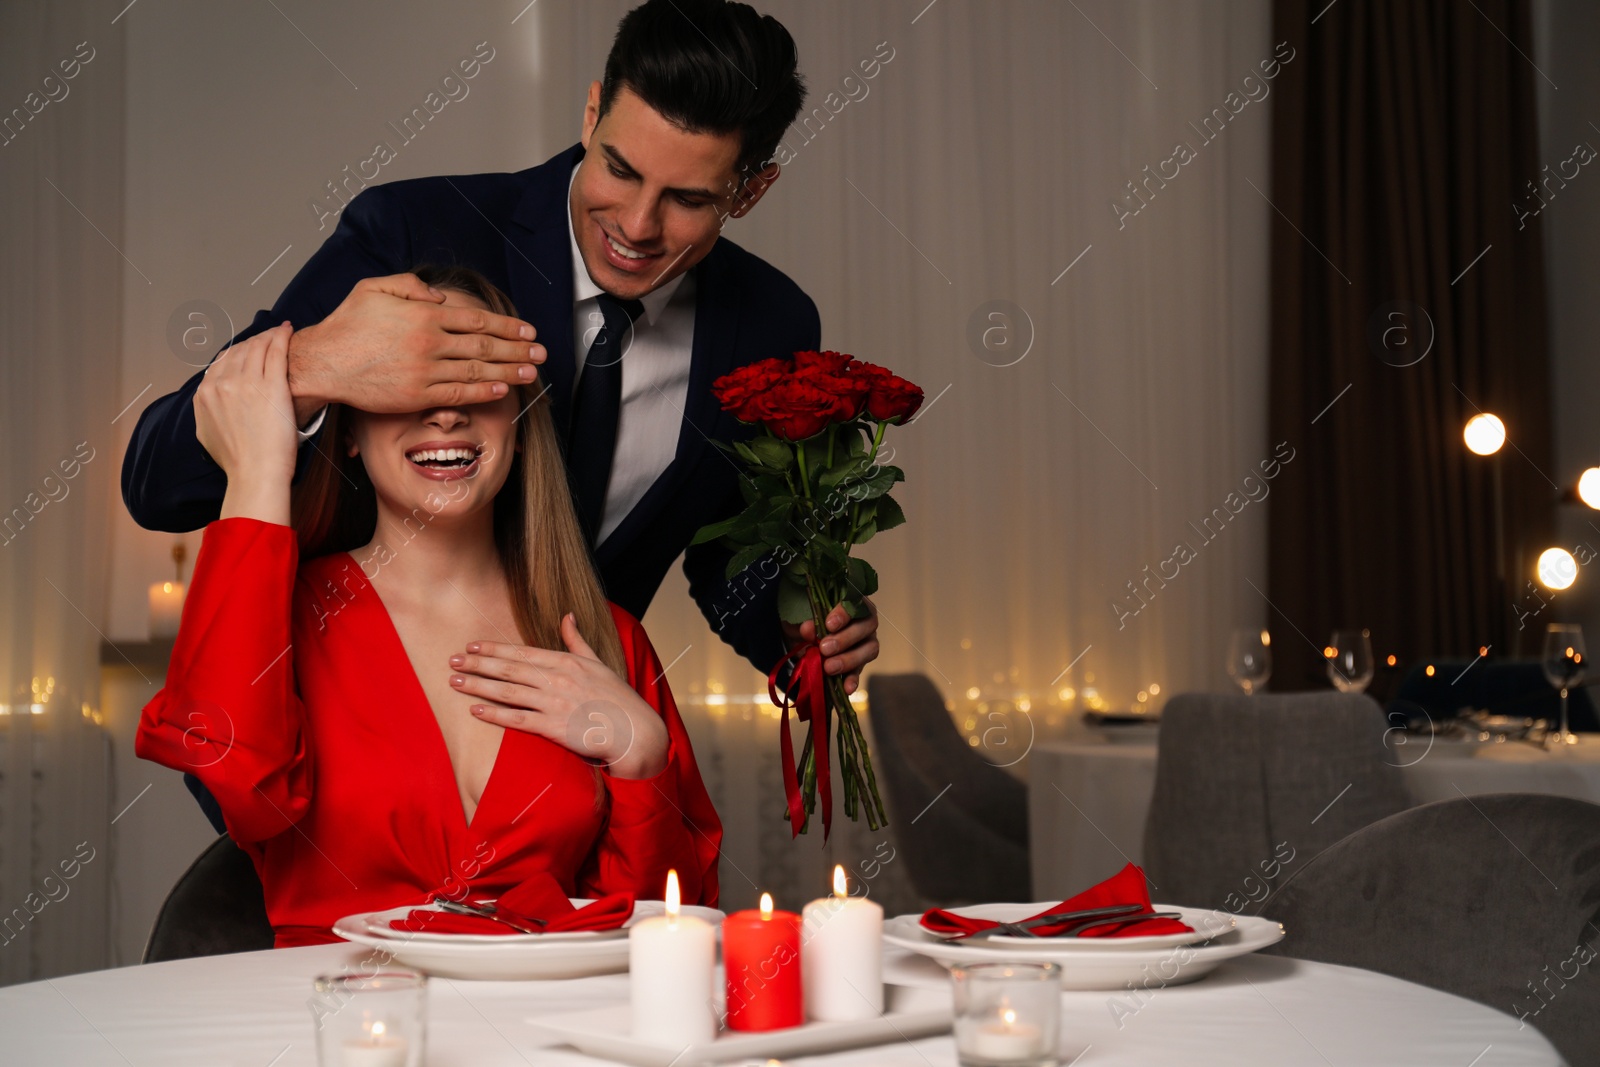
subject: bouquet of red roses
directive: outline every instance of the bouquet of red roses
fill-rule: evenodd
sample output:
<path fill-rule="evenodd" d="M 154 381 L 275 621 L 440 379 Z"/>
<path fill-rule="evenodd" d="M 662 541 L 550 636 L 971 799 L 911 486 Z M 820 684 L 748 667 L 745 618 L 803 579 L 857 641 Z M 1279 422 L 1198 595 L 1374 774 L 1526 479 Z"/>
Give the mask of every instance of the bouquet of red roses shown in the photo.
<path fill-rule="evenodd" d="M 876 591 L 878 579 L 873 567 L 850 552 L 879 532 L 904 523 L 904 513 L 888 492 L 904 475 L 900 469 L 877 461 L 887 425 L 906 422 L 923 402 L 922 389 L 885 369 L 838 352 L 800 351 L 790 359 L 771 358 L 738 369 L 714 382 L 713 390 L 722 407 L 743 422 L 763 427 L 761 435 L 723 448 L 744 466 L 740 484 L 747 506 L 737 517 L 701 528 L 693 543 L 719 540 L 734 550 L 725 575 L 730 579 L 757 563 L 760 578 L 778 581 L 778 609 L 783 620 L 796 625 L 811 619 L 818 638 L 826 634 L 825 617 L 838 604 L 853 618 L 866 614 L 862 599 Z M 833 720 L 837 719 L 837 753 L 846 813 L 853 820 L 864 806 L 868 826 L 875 830 L 887 822 L 861 726 L 839 676 L 826 676 L 817 639 L 793 649 L 769 674 L 769 696 L 784 713 L 780 736 L 788 814 L 794 835 L 805 831 L 820 788 L 824 838 L 831 827 L 832 802 L 829 751 Z M 788 722 L 790 709 L 809 727 L 797 766 Z M 791 662 L 794 672 L 781 697 L 777 678 Z"/>

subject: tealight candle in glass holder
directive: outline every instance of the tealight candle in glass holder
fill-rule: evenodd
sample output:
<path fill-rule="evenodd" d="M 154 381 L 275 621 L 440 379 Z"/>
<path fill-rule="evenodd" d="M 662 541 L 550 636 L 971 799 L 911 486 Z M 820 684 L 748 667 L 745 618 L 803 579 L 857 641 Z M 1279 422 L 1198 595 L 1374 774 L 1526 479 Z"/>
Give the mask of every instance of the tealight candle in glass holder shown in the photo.
<path fill-rule="evenodd" d="M 426 978 L 419 973 L 400 969 L 372 974 L 322 975 L 314 980 L 315 994 L 310 1003 L 315 1022 L 319 1067 L 420 1067 L 424 1063 L 426 1020 Z"/>
<path fill-rule="evenodd" d="M 1057 1067 L 1059 1062 L 1060 966 L 1053 963 L 984 963 L 952 967 L 954 1033 L 958 1059 L 962 1067 Z"/>

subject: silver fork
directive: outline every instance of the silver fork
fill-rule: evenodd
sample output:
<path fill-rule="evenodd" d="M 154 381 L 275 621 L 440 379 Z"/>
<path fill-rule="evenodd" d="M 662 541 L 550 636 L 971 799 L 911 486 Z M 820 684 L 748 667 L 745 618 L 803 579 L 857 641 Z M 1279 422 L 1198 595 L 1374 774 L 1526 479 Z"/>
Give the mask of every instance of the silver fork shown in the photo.
<path fill-rule="evenodd" d="M 1126 922 L 1139 922 L 1156 918 L 1182 918 L 1180 912 L 1156 912 L 1140 914 L 1140 905 L 1129 905 L 1074 912 L 1058 913 L 1041 916 L 1018 923 L 1003 923 L 970 936 L 969 939 L 1001 935 L 1046 939 L 1060 937 L 1079 937 L 1086 929 Z M 1035 927 L 1066 924 L 1066 929 L 1047 935 L 1036 933 Z"/>
<path fill-rule="evenodd" d="M 491 905 L 485 904 L 474 904 L 442 898 L 436 898 L 435 902 L 443 911 L 480 917 L 499 922 L 523 933 L 532 934 L 543 933 L 541 929 L 529 926 L 519 921 L 508 918 Z M 542 920 L 534 919 L 530 917 L 528 921 L 536 923 L 541 927 L 547 924 Z"/>
<path fill-rule="evenodd" d="M 1101 919 L 1077 925 L 1071 929 L 1052 936 L 1075 938 L 1081 936 L 1084 931 L 1096 927 L 1125 922 L 1134 923 L 1158 918 L 1167 919 L 1181 919 L 1183 915 L 1179 912 L 1153 912 L 1151 913 Z M 1033 934 L 1037 937 L 1042 935 Z"/>
<path fill-rule="evenodd" d="M 968 935 L 964 939 L 980 938 L 997 935 L 1032 937 L 1040 936 L 1032 932 L 1034 927 L 1106 918 L 1122 918 L 1135 914 L 1141 909 L 1141 905 L 1129 904 L 1074 911 L 1050 913 L 1015 922 L 1002 922 L 993 927 Z"/>

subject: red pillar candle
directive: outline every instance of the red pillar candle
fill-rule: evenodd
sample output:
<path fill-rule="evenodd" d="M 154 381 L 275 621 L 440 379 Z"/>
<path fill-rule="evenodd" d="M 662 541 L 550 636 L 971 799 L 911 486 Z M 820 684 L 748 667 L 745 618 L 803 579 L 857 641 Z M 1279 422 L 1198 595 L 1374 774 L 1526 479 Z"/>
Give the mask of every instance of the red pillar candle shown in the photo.
<path fill-rule="evenodd" d="M 801 971 L 801 917 L 789 911 L 774 911 L 770 894 L 762 894 L 760 910 L 741 910 L 727 917 L 722 926 L 722 948 L 726 974 L 727 1027 L 732 1031 L 764 1031 L 796 1026 L 804 1022 Z"/>

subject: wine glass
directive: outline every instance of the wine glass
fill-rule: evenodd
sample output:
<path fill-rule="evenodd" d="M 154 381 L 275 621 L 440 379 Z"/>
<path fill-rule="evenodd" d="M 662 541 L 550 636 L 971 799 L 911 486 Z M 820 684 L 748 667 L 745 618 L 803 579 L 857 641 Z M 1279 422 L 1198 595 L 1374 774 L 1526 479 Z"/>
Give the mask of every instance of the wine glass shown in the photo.
<path fill-rule="evenodd" d="M 1546 747 L 1556 744 L 1575 745 L 1579 738 L 1568 729 L 1568 692 L 1570 687 L 1580 684 L 1584 680 L 1587 664 L 1581 625 L 1553 623 L 1547 625 L 1542 661 L 1542 666 L 1546 679 L 1560 691 L 1560 732 L 1553 737 L 1547 732 Z"/>
<path fill-rule="evenodd" d="M 1328 647 L 1324 650 L 1329 678 L 1340 692 L 1363 692 L 1373 679 L 1375 668 L 1369 631 L 1363 630 L 1338 630 L 1333 633 Z"/>
<path fill-rule="evenodd" d="M 1236 630 L 1231 634 L 1228 652 L 1227 669 L 1229 676 L 1248 696 L 1265 686 L 1270 677 L 1272 666 L 1269 631 L 1264 630 Z"/>

